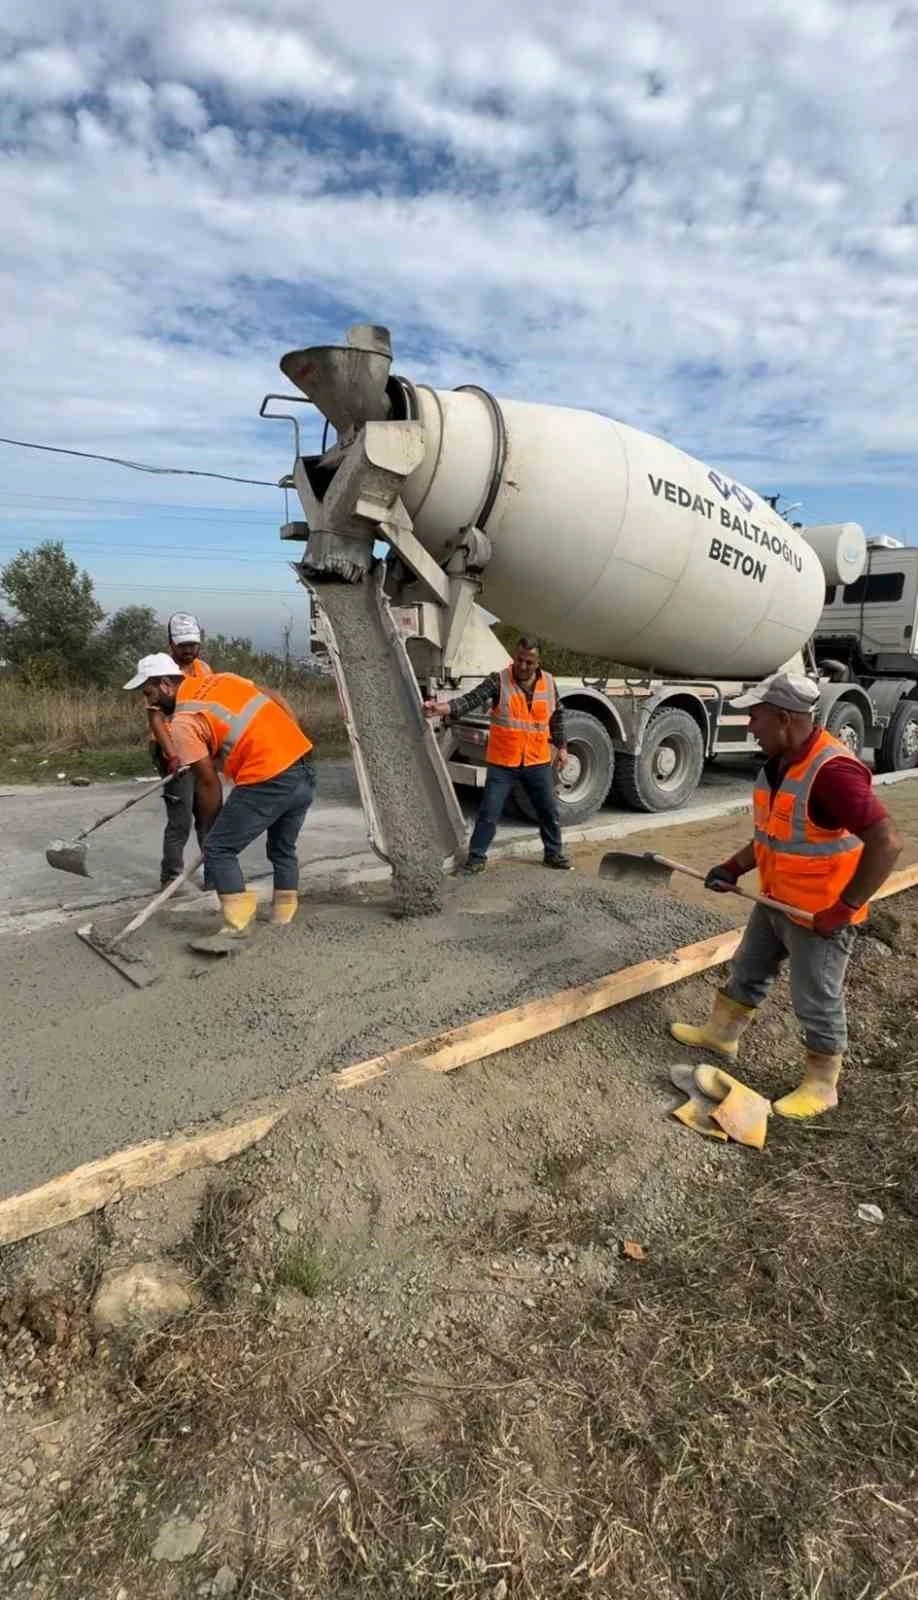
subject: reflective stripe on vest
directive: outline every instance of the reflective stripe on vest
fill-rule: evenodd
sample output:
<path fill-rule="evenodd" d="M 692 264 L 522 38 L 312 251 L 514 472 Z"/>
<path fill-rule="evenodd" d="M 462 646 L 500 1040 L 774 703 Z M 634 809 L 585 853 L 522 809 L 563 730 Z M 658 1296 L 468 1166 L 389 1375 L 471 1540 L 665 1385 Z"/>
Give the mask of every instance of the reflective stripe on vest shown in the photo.
<path fill-rule="evenodd" d="M 233 713 L 224 705 L 215 701 L 180 700 L 179 704 L 182 712 L 211 714 L 227 724 L 227 731 L 222 740 L 217 754 L 223 756 L 232 752 L 240 737 L 259 710 L 269 702 L 269 697 L 257 692 L 239 713 Z"/>

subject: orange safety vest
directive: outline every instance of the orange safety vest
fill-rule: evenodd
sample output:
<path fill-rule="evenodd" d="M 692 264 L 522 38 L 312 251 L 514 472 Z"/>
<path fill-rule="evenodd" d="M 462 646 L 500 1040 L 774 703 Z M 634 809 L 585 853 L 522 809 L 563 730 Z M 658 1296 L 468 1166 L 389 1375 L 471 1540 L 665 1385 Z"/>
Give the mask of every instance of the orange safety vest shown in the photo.
<path fill-rule="evenodd" d="M 499 673 L 499 695 L 491 713 L 486 759 L 488 763 L 505 767 L 513 767 L 545 764 L 551 760 L 549 724 L 558 702 L 554 677 L 540 670 L 530 704 L 526 694 L 513 675 L 511 666 Z"/>
<path fill-rule="evenodd" d="M 195 714 L 203 718 L 208 728 L 212 756 L 223 761 L 223 770 L 236 785 L 250 785 L 268 780 L 287 770 L 295 761 L 312 750 L 312 744 L 286 712 L 249 680 L 233 673 L 218 673 L 206 678 L 184 678 L 177 691 L 175 715 Z"/>
<path fill-rule="evenodd" d="M 864 848 L 859 838 L 844 829 L 828 829 L 817 826 L 809 816 L 808 805 L 814 779 L 827 763 L 840 758 L 853 759 L 850 750 L 832 735 L 821 729 L 810 750 L 788 767 L 773 795 L 763 766 L 754 787 L 755 857 L 764 894 L 814 914 L 836 903 L 853 877 Z M 852 915 L 852 923 L 864 922 L 869 912 L 865 904 Z"/>

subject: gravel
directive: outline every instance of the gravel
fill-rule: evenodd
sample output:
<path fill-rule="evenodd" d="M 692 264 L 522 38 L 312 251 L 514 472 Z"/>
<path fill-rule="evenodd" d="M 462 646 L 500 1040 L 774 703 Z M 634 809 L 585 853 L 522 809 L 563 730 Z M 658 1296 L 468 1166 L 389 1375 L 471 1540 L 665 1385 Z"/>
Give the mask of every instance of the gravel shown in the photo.
<path fill-rule="evenodd" d="M 384 892 L 358 891 L 351 896 L 303 903 L 298 919 L 283 931 L 258 923 L 235 960 L 205 967 L 186 946 L 213 918 L 209 908 L 152 919 L 144 931 L 159 982 L 138 991 L 64 927 L 36 939 L 2 941 L 0 977 L 8 998 L 7 1024 L 0 1045 L 0 1195 L 29 1187 L 86 1160 L 279 1092 L 335 1068 L 666 952 L 734 925 L 733 908 L 697 908 L 661 891 L 624 889 L 583 875 L 549 873 L 539 863 L 497 862 L 481 877 L 444 879 L 444 910 L 438 916 L 392 921 Z"/>

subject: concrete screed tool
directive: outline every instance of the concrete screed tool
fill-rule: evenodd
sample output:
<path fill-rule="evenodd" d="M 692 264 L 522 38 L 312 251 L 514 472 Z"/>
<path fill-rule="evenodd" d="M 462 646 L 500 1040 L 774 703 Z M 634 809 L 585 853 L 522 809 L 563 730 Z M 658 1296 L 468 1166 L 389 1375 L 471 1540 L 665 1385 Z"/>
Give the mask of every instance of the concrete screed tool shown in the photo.
<path fill-rule="evenodd" d="M 91 924 L 84 925 L 76 930 L 77 934 L 93 951 L 104 959 L 137 987 L 148 987 L 159 975 L 137 951 L 132 951 L 125 943 L 131 935 L 140 929 L 167 900 L 189 879 L 202 863 L 203 855 L 198 853 L 179 876 L 170 881 L 148 904 L 119 931 L 109 934 Z"/>
<path fill-rule="evenodd" d="M 100 818 L 69 841 L 54 840 L 50 843 L 45 852 L 46 859 L 51 867 L 80 876 L 91 876 L 86 864 L 87 847 L 84 842 L 88 836 L 150 795 L 161 791 L 177 772 L 152 783 L 141 793 L 131 798 L 115 810 Z M 181 768 L 180 773 L 188 769 Z"/>
<path fill-rule="evenodd" d="M 599 865 L 599 876 L 621 882 L 668 884 L 674 871 L 704 882 L 706 873 L 652 852 L 610 851 L 603 856 Z M 799 909 L 736 885 L 727 891 L 749 901 L 791 916 L 798 920 L 811 924 L 813 920 L 812 915 Z"/>

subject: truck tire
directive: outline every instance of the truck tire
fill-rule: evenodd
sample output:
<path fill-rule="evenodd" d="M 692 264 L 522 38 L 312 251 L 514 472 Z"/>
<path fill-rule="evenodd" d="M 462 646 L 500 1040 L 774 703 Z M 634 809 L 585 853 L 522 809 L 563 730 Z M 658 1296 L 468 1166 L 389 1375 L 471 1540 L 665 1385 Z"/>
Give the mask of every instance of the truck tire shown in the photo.
<path fill-rule="evenodd" d="M 624 804 L 637 811 L 658 812 L 679 809 L 697 789 L 704 768 L 705 750 L 703 734 L 691 714 L 677 707 L 663 707 L 651 715 L 639 755 L 619 756 L 616 768 L 616 792 Z"/>
<path fill-rule="evenodd" d="M 854 756 L 860 756 L 864 746 L 866 734 L 865 719 L 858 705 L 844 701 L 838 701 L 830 710 L 825 723 L 826 730 L 846 745 Z"/>
<path fill-rule="evenodd" d="M 602 807 L 611 790 L 615 768 L 615 754 L 610 735 L 600 721 L 588 713 L 580 711 L 565 711 L 565 725 L 568 759 L 564 772 L 556 777 L 556 790 L 561 828 L 578 825 L 588 820 Z M 512 801 L 516 810 L 525 820 L 536 821 L 535 811 L 520 785 L 513 790 Z"/>
<path fill-rule="evenodd" d="M 918 767 L 918 700 L 907 699 L 900 702 L 893 714 L 880 746 L 875 752 L 875 767 L 878 772 L 892 772 L 910 770 Z"/>

